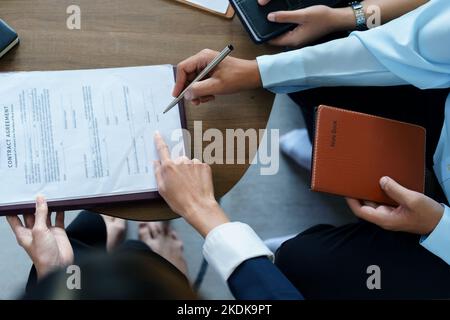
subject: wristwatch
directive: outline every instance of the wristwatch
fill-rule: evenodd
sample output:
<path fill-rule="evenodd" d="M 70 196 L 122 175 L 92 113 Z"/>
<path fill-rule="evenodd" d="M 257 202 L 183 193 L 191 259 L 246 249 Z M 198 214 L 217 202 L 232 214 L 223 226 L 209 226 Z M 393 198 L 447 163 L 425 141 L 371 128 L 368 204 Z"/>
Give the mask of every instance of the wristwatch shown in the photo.
<path fill-rule="evenodd" d="M 360 31 L 366 30 L 367 28 L 366 23 L 366 19 L 364 11 L 362 4 L 358 1 L 354 1 L 348 4 L 352 8 L 355 14 L 356 20 L 356 29 Z"/>

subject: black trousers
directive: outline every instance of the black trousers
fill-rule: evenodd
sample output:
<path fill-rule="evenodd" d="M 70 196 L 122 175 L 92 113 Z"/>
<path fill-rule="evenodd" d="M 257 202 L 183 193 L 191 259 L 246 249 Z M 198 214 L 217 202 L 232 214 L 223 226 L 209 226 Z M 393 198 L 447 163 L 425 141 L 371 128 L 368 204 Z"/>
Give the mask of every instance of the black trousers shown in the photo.
<path fill-rule="evenodd" d="M 306 231 L 282 245 L 276 255 L 276 264 L 289 279 L 307 299 L 450 299 L 450 266 L 418 244 L 420 236 L 406 233 L 386 231 L 370 223 L 361 221 L 336 228 L 328 225 L 318 225 Z M 372 270 L 367 271 L 370 266 L 379 266 L 379 282 L 381 289 L 369 289 L 367 282 L 373 285 L 372 279 L 368 279 L 374 274 Z"/>
<path fill-rule="evenodd" d="M 104 220 L 99 214 L 87 211 L 82 211 L 70 225 L 65 229 L 74 251 L 74 264 L 78 264 L 82 260 L 84 256 L 97 252 L 106 252 L 107 232 L 106 226 Z M 150 249 L 145 243 L 135 240 L 127 240 L 116 249 L 116 252 L 131 252 L 143 254 L 151 256 L 161 262 L 184 279 L 186 278 L 179 270 L 168 261 Z M 37 275 L 35 267 L 32 265 L 26 287 L 26 292 L 30 292 L 35 286 L 37 282 Z"/>

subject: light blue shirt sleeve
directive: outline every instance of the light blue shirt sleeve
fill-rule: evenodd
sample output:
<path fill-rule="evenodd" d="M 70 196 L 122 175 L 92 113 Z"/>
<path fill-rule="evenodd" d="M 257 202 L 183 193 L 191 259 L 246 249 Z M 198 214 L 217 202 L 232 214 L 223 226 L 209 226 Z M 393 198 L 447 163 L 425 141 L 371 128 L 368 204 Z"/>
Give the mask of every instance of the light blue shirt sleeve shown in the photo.
<path fill-rule="evenodd" d="M 443 216 L 438 224 L 432 233 L 427 236 L 423 236 L 421 240 L 421 245 L 434 254 L 439 257 L 443 260 L 450 265 L 450 208 L 445 205 L 445 210 Z"/>
<path fill-rule="evenodd" d="M 366 48 L 357 37 L 350 36 L 344 39 L 339 39 L 319 45 L 273 55 L 259 56 L 257 60 L 262 81 L 264 88 L 276 93 L 290 93 L 317 87 L 332 86 L 375 86 L 398 85 L 406 84 L 406 82 L 395 75 L 382 65 Z"/>

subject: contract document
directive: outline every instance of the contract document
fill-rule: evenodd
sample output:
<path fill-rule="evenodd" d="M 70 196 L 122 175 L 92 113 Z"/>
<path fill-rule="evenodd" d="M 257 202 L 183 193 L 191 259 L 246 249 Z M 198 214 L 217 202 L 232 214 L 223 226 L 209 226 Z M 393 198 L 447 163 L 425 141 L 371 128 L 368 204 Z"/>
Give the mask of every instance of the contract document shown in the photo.
<path fill-rule="evenodd" d="M 76 207 L 80 205 L 98 204 L 131 200 L 142 200 L 158 193 L 152 162 L 158 158 L 153 139 L 154 133 L 158 130 L 168 143 L 177 130 L 181 141 L 180 155 L 184 153 L 181 130 L 184 123 L 184 111 L 180 106 L 163 115 L 162 111 L 173 99 L 171 94 L 175 81 L 173 66 L 169 65 L 89 70 L 38 72 L 13 72 L 0 74 L 0 175 L 1 179 L 0 196 L 0 214 L 10 211 L 34 208 L 35 196 L 44 195 L 50 203 L 57 207 Z"/>

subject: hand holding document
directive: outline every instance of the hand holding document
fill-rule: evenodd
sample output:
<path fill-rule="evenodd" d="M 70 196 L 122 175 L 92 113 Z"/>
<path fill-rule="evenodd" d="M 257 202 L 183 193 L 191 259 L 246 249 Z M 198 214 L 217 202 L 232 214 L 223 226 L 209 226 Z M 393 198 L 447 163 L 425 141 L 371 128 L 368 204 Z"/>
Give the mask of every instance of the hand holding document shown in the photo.
<path fill-rule="evenodd" d="M 59 207 L 106 203 L 122 200 L 143 200 L 157 190 L 152 161 L 158 159 L 153 140 L 154 132 L 158 131 L 169 140 L 173 131 L 182 128 L 181 114 L 178 108 L 162 117 L 162 110 L 171 102 L 171 92 L 175 82 L 173 67 L 169 65 L 156 66 L 76 71 L 27 72 L 0 74 L 0 114 L 0 174 L 3 186 L 0 195 L 0 213 L 22 209 L 33 208 L 36 195 L 41 194 L 46 196 L 50 204 Z"/>

